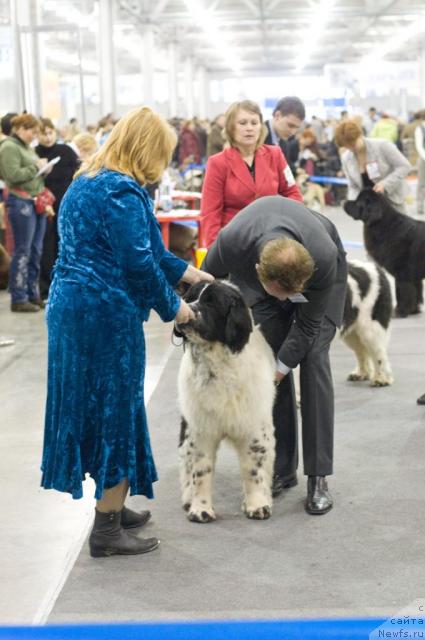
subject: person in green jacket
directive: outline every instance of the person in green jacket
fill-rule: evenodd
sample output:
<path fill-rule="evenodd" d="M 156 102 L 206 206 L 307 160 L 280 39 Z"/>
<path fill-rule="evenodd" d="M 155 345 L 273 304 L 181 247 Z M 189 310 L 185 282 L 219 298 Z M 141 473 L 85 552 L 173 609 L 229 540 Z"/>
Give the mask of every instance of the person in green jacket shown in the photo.
<path fill-rule="evenodd" d="M 40 261 L 46 225 L 46 216 L 37 214 L 35 208 L 34 199 L 44 188 L 43 176 L 37 174 L 47 163 L 47 159 L 40 159 L 30 145 L 38 135 L 39 123 L 36 117 L 30 114 L 20 114 L 11 119 L 12 135 L 3 142 L 0 149 L 0 173 L 8 189 L 7 205 L 8 217 L 13 235 L 14 247 L 9 277 L 9 291 L 11 295 L 11 310 L 15 312 L 36 312 L 45 305 L 40 297 L 39 286 Z"/>
<path fill-rule="evenodd" d="M 397 143 L 399 137 L 398 126 L 397 121 L 389 116 L 388 114 L 382 113 L 380 119 L 373 127 L 369 135 L 370 138 L 374 138 L 386 140 L 395 144 Z"/>

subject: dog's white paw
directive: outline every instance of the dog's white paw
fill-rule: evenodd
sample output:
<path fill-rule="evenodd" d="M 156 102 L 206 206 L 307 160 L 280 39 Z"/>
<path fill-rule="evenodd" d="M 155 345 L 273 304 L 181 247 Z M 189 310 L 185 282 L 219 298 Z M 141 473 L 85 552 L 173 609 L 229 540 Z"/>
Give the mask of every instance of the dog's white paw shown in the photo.
<path fill-rule="evenodd" d="M 391 378 L 383 377 L 379 377 L 374 379 L 371 381 L 371 386 L 374 387 L 382 387 L 389 386 L 393 383 L 393 379 L 390 377 Z"/>
<path fill-rule="evenodd" d="M 256 508 L 254 507 L 244 507 L 245 514 L 249 519 L 264 520 L 270 518 L 272 510 L 270 505 L 264 505 Z"/>
<path fill-rule="evenodd" d="M 198 510 L 196 509 L 190 508 L 187 517 L 189 521 L 199 523 L 208 523 L 216 520 L 216 516 L 214 511 L 212 508 L 208 509 L 203 508 Z"/>
<path fill-rule="evenodd" d="M 364 381 L 369 379 L 369 378 L 368 374 L 363 374 L 358 372 L 358 371 L 354 371 L 348 375 L 347 378 L 348 381 Z"/>

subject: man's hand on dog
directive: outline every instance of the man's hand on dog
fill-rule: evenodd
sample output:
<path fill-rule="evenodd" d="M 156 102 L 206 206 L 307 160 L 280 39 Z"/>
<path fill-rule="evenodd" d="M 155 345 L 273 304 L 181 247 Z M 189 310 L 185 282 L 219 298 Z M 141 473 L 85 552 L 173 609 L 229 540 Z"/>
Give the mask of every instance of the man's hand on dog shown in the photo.
<path fill-rule="evenodd" d="M 278 386 L 285 376 L 286 375 L 280 372 L 281 371 L 276 370 L 274 383 L 276 387 Z"/>
<path fill-rule="evenodd" d="M 214 277 L 210 274 L 206 272 L 200 270 L 196 268 L 189 264 L 180 281 L 191 285 L 202 281 L 209 282 L 214 282 Z"/>

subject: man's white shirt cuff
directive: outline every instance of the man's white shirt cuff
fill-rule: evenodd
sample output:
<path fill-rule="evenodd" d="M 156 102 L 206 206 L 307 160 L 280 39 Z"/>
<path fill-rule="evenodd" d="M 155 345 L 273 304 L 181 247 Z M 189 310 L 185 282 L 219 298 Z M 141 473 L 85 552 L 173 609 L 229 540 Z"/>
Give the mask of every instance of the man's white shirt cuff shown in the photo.
<path fill-rule="evenodd" d="M 276 363 L 277 369 L 278 371 L 284 375 L 287 375 L 291 370 L 292 369 L 279 360 L 278 359 Z"/>

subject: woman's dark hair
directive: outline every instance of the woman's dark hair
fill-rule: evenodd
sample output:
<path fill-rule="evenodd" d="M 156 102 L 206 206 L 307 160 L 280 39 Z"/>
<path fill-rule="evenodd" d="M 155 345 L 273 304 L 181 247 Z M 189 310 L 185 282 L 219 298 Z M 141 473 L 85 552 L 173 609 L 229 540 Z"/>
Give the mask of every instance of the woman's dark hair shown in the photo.
<path fill-rule="evenodd" d="M 18 115 L 17 113 L 9 112 L 4 115 L 1 119 L 0 124 L 2 133 L 7 136 L 10 136 L 12 129 L 12 127 L 11 120 Z"/>
<path fill-rule="evenodd" d="M 49 118 L 45 118 L 41 117 L 39 120 L 40 124 L 40 129 L 42 133 L 44 133 L 46 129 L 55 129 L 55 127 L 51 119 Z"/>

